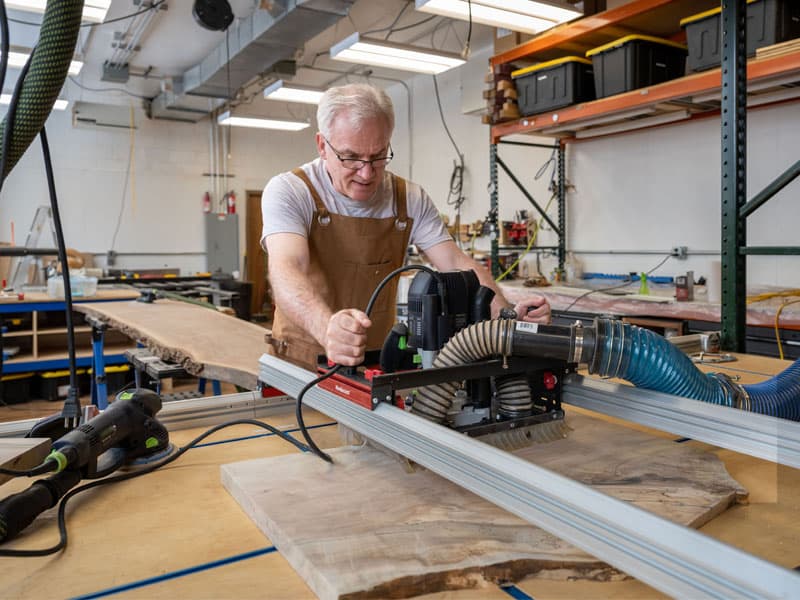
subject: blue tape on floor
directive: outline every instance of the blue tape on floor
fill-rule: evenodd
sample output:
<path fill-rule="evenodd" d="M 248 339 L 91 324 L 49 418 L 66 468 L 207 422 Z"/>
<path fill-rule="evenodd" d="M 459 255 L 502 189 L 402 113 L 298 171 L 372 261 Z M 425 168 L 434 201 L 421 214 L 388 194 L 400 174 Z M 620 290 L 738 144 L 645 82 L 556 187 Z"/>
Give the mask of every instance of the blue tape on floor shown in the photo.
<path fill-rule="evenodd" d="M 255 434 L 250 436 L 246 436 L 198 444 L 192 449 L 198 448 L 234 442 L 260 438 L 274 436 L 277 434 L 271 433 L 265 433 L 263 434 Z M 305 428 L 308 430 L 331 426 L 337 424 L 337 422 L 330 422 L 330 423 L 308 426 Z M 281 431 L 284 433 L 291 433 L 300 431 L 298 427 L 297 428 Z"/>
<path fill-rule="evenodd" d="M 501 591 L 502 590 L 512 597 L 518 600 L 534 600 L 533 598 L 515 586 L 513 585 L 509 585 L 505 586 L 500 586 Z"/>
<path fill-rule="evenodd" d="M 273 545 L 272 546 L 256 550 L 222 559 L 175 571 L 150 578 L 137 581 L 89 594 L 73 598 L 72 600 L 88 600 L 107 596 L 151 585 L 165 581 L 189 575 L 198 572 L 230 564 L 255 557 L 272 553 L 278 551 Z"/>

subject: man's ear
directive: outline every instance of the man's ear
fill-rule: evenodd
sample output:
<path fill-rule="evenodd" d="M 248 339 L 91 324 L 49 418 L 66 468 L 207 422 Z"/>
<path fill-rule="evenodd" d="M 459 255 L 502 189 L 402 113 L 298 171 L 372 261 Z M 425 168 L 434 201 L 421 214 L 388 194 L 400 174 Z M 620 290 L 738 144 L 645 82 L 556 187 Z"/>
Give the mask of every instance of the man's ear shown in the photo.
<path fill-rule="evenodd" d="M 326 147 L 325 140 L 323 136 L 320 132 L 316 132 L 316 142 L 319 155 L 322 159 L 326 159 Z"/>

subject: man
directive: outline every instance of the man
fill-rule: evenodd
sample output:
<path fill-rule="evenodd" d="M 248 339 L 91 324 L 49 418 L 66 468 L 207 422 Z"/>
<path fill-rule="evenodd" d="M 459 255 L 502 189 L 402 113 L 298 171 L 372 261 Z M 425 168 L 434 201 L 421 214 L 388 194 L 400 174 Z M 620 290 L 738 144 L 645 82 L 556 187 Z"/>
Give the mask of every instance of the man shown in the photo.
<path fill-rule="evenodd" d="M 374 289 L 389 272 L 403 265 L 408 245 L 413 243 L 437 271 L 474 269 L 483 285 L 497 292 L 491 308 L 494 317 L 511 304 L 502 296 L 489 271 L 465 254 L 450 237 L 430 197 L 420 187 L 385 170 L 393 155 L 390 141 L 394 126 L 394 110 L 386 92 L 365 84 L 352 84 L 328 89 L 320 102 L 317 113 L 319 131 L 315 137 L 320 157 L 291 172 L 272 177 L 262 194 L 263 245 L 269 256 L 269 276 L 276 308 L 270 344 L 271 353 L 315 371 L 316 354 L 325 353 L 330 360 L 346 366 L 361 364 L 366 349 L 380 348 L 394 321 L 397 283 L 396 279 L 382 291 L 369 317 L 363 311 Z M 546 323 L 550 320 L 550 306 L 542 296 L 534 295 L 513 307 L 519 320 Z"/>

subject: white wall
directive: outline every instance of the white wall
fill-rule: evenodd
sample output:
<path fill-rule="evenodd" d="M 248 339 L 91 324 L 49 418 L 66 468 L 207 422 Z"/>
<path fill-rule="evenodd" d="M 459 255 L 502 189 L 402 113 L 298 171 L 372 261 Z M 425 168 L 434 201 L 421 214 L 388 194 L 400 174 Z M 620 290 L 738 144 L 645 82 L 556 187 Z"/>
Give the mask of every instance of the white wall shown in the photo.
<path fill-rule="evenodd" d="M 105 254 L 110 248 L 125 190 L 125 207 L 114 250 L 122 254 L 116 263 L 119 268 L 179 268 L 184 275 L 206 270 L 202 195 L 212 184 L 203 174 L 209 172 L 209 123 L 207 119 L 197 124 L 148 119 L 137 112 L 134 150 L 135 204 L 132 200 L 130 186 L 124 186 L 130 146 L 129 129 L 99 128 L 74 128 L 68 111 L 52 113 L 47 125 L 66 244 L 82 252 Z M 230 185 L 237 195 L 240 218 L 240 249 L 244 252 L 245 189 L 260 190 L 271 176 L 314 157 L 313 128 L 297 133 L 233 128 L 231 132 Z M 0 241 L 10 241 L 10 221 L 15 223 L 16 243 L 23 244 L 37 206 L 50 204 L 38 139 L 31 146 L 6 181 L 0 200 Z M 100 256 L 97 264 L 105 265 L 105 256 Z M 124 253 L 145 253 L 129 257 Z"/>
<path fill-rule="evenodd" d="M 689 246 L 689 260 L 670 260 L 655 274 L 674 275 L 693 268 L 697 276 L 706 275 L 720 245 L 720 150 L 718 118 L 707 119 L 568 145 L 567 179 L 574 187 L 567 196 L 568 248 L 593 253 L 579 254 L 587 270 L 620 273 L 650 269 L 673 245 Z M 148 120 L 138 114 L 135 147 L 136 208 L 132 206 L 129 190 L 115 251 L 161 253 L 155 256 L 119 257 L 119 267 L 176 267 L 188 274 L 205 269 L 205 245 L 201 206 L 202 193 L 208 188 L 208 121 L 192 124 Z M 81 251 L 103 254 L 109 249 L 120 206 L 129 147 L 129 130 L 73 128 L 69 112 L 52 114 L 48 126 L 67 244 Z M 388 89 L 396 104 L 397 126 L 393 142 L 396 157 L 391 169 L 424 185 L 443 213 L 454 219 L 454 210 L 445 203 L 456 153 L 441 124 L 430 75 L 411 78 L 411 128 L 406 88 L 392 83 Z M 489 207 L 489 129 L 478 116 L 462 114 L 462 107 L 472 105 L 485 84 L 476 81 L 491 52 L 475 52 L 468 76 L 455 69 L 437 77 L 446 120 L 466 162 L 464 223 L 485 217 Z M 229 170 L 242 214 L 246 189 L 260 189 L 271 176 L 315 157 L 313 127 L 295 134 L 233 128 Z M 748 198 L 753 195 L 800 156 L 800 103 L 750 111 L 748 131 Z M 40 149 L 36 141 L 9 177 L 0 197 L 0 241 L 9 241 L 9 222 L 15 221 L 18 244 L 23 242 L 36 207 L 48 203 Z M 796 180 L 750 219 L 748 242 L 753 245 L 796 245 L 800 206 L 796 199 L 800 184 Z M 543 207 L 549 201 L 548 174 L 536 181 L 535 174 L 550 155 L 550 150 L 499 145 L 499 153 Z M 800 286 L 800 257 L 749 257 L 749 285 Z M 517 211 L 531 206 L 501 171 L 499 178 L 500 220 L 511 220 Z M 516 139 L 549 144 L 552 140 L 520 135 Z M 261 218 L 257 215 L 242 215 L 240 245 L 244 246 L 244 218 Z M 550 245 L 554 237 L 544 230 L 539 243 Z M 655 254 L 619 254 L 625 251 L 650 251 Z M 486 239 L 478 247 L 489 247 Z"/>

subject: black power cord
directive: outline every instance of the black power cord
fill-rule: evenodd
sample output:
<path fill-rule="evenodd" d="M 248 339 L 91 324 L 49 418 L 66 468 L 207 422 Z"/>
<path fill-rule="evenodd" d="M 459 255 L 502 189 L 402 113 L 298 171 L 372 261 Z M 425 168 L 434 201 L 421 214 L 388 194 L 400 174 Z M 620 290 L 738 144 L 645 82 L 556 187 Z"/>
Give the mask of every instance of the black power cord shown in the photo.
<path fill-rule="evenodd" d="M 69 387 L 67 396 L 62 410 L 62 414 L 68 427 L 70 420 L 77 428 L 81 414 L 81 410 L 77 376 L 74 325 L 72 313 L 73 306 L 68 263 L 62 225 L 60 215 L 50 152 L 45 127 L 40 130 L 40 137 L 45 167 L 52 214 L 57 241 L 58 256 L 61 263 L 65 302 L 65 312 L 67 336 L 69 371 Z"/>
<path fill-rule="evenodd" d="M 309 447 L 314 454 L 329 463 L 333 463 L 332 458 L 318 447 L 311 437 L 306 428 L 302 414 L 303 398 L 310 389 L 327 379 L 339 371 L 343 365 L 335 363 L 326 373 L 306 384 L 297 395 L 296 402 L 296 418 L 299 429 Z M 368 302 L 365 313 L 369 316 L 380 293 L 389 282 L 396 276 L 404 272 L 415 270 L 428 272 L 436 279 L 440 287 L 440 292 L 444 297 L 445 293 L 442 281 L 437 272 L 430 268 L 422 265 L 409 265 L 398 268 L 387 274 L 374 290 Z"/>
<path fill-rule="evenodd" d="M 54 461 L 47 461 L 29 470 L 16 470 L 0 468 L 0 475 L 3 475 L 15 477 L 32 477 L 44 474 L 56 470 L 58 463 Z"/>
<path fill-rule="evenodd" d="M 66 510 L 67 502 L 76 495 L 84 491 L 101 486 L 131 479 L 148 474 L 175 461 L 186 452 L 217 431 L 235 425 L 253 425 L 267 430 L 304 452 L 309 452 L 309 448 L 286 433 L 270 425 L 254 419 L 239 419 L 220 424 L 205 431 L 169 457 L 135 471 L 93 481 L 80 487 L 74 489 L 64 495 L 59 505 L 57 520 L 60 538 L 58 543 L 48 548 L 32 550 L 14 550 L 0 549 L 0 557 L 38 557 L 51 555 L 67 547 Z"/>

